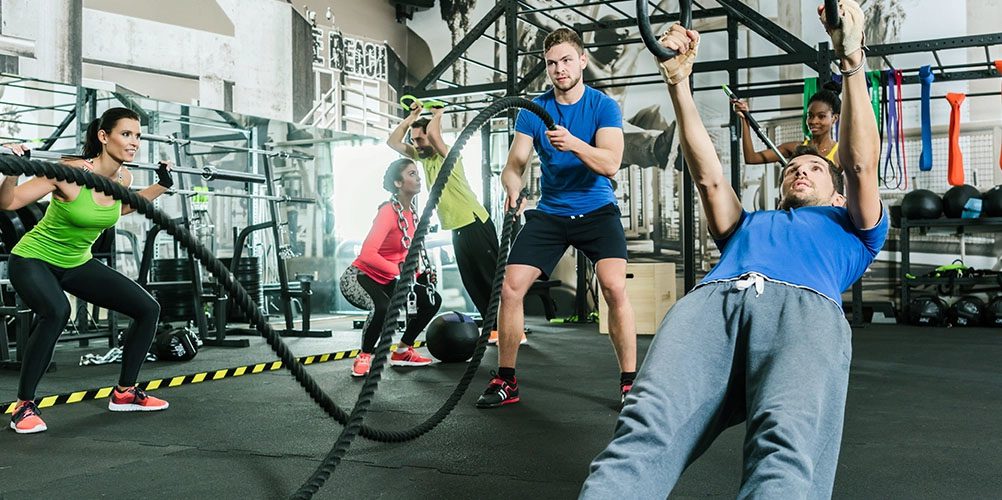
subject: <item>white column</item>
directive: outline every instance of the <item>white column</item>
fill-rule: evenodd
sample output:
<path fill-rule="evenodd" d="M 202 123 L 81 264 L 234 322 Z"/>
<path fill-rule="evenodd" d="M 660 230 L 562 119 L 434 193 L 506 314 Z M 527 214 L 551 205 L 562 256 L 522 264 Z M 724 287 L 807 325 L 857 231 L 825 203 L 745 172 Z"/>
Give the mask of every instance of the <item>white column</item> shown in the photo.
<path fill-rule="evenodd" d="M 77 85 L 81 83 L 82 63 L 82 27 L 83 0 L 35 0 L 34 5 L 37 20 L 35 54 L 39 71 L 37 76 L 42 79 Z"/>

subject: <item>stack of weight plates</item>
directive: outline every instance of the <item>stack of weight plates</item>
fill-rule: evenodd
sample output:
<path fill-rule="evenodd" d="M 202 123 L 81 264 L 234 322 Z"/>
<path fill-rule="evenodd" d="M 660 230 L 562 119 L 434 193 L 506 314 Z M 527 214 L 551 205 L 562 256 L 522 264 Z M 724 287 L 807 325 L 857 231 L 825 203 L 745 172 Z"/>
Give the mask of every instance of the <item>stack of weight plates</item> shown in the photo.
<path fill-rule="evenodd" d="M 231 264 L 230 268 L 232 271 L 236 280 L 243 286 L 254 301 L 260 306 L 263 302 L 264 295 L 261 282 L 262 274 L 261 262 L 259 257 L 241 257 L 235 266 Z M 249 322 L 249 318 L 235 303 L 232 296 L 227 305 L 228 321 L 239 322 Z"/>
<path fill-rule="evenodd" d="M 153 294 L 161 306 L 161 321 L 169 322 L 178 321 L 190 321 L 195 319 L 193 308 L 193 293 L 194 289 L 190 264 L 187 258 L 178 259 L 158 259 L 153 262 L 151 281 L 156 282 L 182 281 L 187 283 L 163 287 L 157 287 L 153 289 Z"/>

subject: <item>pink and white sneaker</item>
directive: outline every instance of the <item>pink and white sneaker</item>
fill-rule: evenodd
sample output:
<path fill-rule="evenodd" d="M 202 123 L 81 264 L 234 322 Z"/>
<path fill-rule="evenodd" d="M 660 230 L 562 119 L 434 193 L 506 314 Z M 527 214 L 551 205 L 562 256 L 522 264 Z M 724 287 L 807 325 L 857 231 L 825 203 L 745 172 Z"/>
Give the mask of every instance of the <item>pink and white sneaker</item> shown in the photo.
<path fill-rule="evenodd" d="M 393 366 L 409 366 L 413 367 L 430 365 L 433 361 L 432 359 L 421 356 L 412 346 L 408 346 L 403 350 L 399 345 L 397 349 L 390 357 L 389 363 Z"/>
<path fill-rule="evenodd" d="M 117 387 L 113 391 L 109 404 L 109 410 L 119 412 L 146 411 L 158 411 L 168 409 L 169 403 L 161 399 L 152 396 L 148 396 L 145 392 L 137 387 L 134 386 L 124 391 L 119 391 Z"/>
<path fill-rule="evenodd" d="M 33 401 L 22 401 L 15 409 L 12 415 L 10 426 L 16 433 L 23 434 L 38 433 L 47 430 L 47 426 L 40 417 L 39 411 L 36 405 Z"/>

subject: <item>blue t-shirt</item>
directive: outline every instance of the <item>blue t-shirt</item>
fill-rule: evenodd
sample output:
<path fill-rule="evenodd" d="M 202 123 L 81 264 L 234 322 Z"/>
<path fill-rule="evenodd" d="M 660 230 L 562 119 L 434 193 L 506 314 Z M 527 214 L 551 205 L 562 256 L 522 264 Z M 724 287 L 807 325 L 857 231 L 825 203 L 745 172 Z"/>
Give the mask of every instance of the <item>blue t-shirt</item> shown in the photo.
<path fill-rule="evenodd" d="M 885 210 L 875 228 L 864 230 L 856 229 L 845 207 L 815 206 L 793 209 L 750 212 L 744 211 L 738 226 L 727 239 L 715 242 L 722 253 L 720 261 L 701 282 L 734 278 L 753 271 L 772 279 L 812 289 L 841 305 L 841 293 L 861 277 L 882 247 L 888 232 L 888 217 Z"/>
<path fill-rule="evenodd" d="M 568 216 L 585 214 L 616 201 L 610 178 L 592 172 L 573 152 L 560 152 L 552 146 L 545 134 L 546 128 L 541 119 L 531 112 L 521 110 L 516 121 L 516 130 L 533 138 L 535 150 L 539 156 L 542 167 L 541 194 L 537 209 L 553 215 Z M 556 124 L 564 127 L 574 136 L 595 147 L 595 135 L 599 129 L 609 127 L 622 128 L 622 114 L 615 101 L 603 93 L 586 85 L 583 96 L 574 104 L 558 104 L 551 89 L 533 100 L 551 115 Z"/>

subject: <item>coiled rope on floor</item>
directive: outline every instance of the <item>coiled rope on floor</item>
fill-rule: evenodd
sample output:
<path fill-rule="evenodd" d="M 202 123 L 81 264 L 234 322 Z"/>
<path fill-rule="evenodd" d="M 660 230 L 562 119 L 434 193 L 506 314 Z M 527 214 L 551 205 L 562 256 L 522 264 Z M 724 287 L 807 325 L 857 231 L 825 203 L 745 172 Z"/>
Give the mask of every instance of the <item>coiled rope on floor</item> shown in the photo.
<path fill-rule="evenodd" d="M 150 201 L 105 177 L 58 163 L 0 154 L 0 174 L 44 177 L 88 187 L 123 202 L 162 228 L 204 266 L 229 293 L 237 306 L 246 313 L 251 322 L 314 402 L 345 427 L 331 451 L 311 478 L 296 492 L 296 498 L 310 498 L 324 483 L 348 449 L 352 440 L 359 435 L 379 442 L 400 442 L 415 439 L 437 426 L 454 408 L 470 383 L 486 348 L 486 336 L 495 320 L 507 254 L 507 246 L 499 253 L 498 272 L 494 282 L 490 310 L 476 350 L 462 379 L 447 401 L 430 417 L 413 428 L 402 431 L 390 431 L 371 428 L 361 423 L 378 385 L 379 378 L 389 352 L 390 340 L 394 331 L 399 308 L 404 305 L 407 292 L 417 267 L 418 253 L 428 229 L 429 221 L 462 148 L 471 135 L 496 114 L 514 108 L 523 108 L 539 116 L 549 129 L 555 127 L 552 118 L 538 105 L 522 98 L 506 97 L 494 102 L 474 118 L 462 132 L 446 159 L 435 182 L 415 233 L 414 239 L 388 311 L 370 373 L 366 378 L 358 399 L 350 415 L 338 406 L 319 386 L 293 354 L 225 264 L 218 259 L 183 226 L 171 220 L 170 216 L 155 208 Z M 513 218 L 507 216 L 502 234 L 503 241 L 510 240 Z"/>

